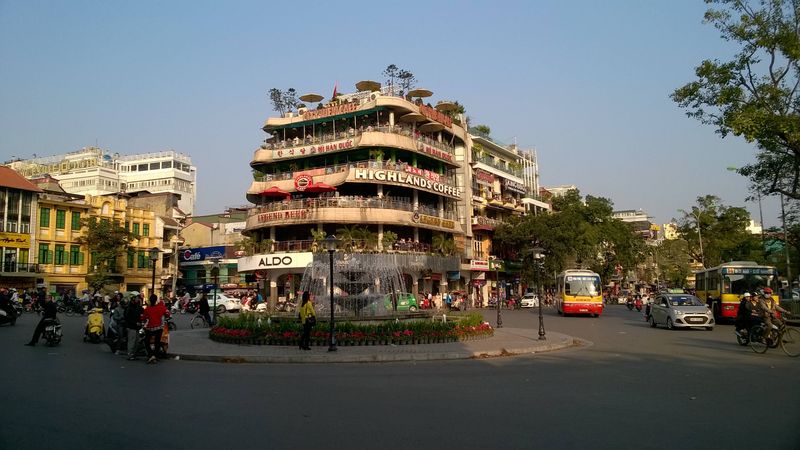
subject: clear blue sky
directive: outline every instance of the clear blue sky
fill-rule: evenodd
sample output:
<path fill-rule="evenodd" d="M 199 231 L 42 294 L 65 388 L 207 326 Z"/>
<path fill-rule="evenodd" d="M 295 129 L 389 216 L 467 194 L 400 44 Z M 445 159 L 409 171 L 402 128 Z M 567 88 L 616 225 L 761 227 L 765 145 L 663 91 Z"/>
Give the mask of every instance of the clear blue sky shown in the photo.
<path fill-rule="evenodd" d="M 690 209 L 699 195 L 718 194 L 726 205 L 746 206 L 758 221 L 757 205 L 747 202 L 747 180 L 725 169 L 752 161 L 755 147 L 737 138 L 720 139 L 712 129 L 688 118 L 668 97 L 675 88 L 693 79 L 693 68 L 704 58 L 725 57 L 731 52 L 713 27 L 701 24 L 706 5 L 700 0 L 645 1 L 631 0 L 588 1 L 334 2 L 193 1 L 139 2 L 0 0 L 0 159 L 50 155 L 94 145 L 126 154 L 172 149 L 189 154 L 198 169 L 198 214 L 221 211 L 224 207 L 247 204 L 244 193 L 251 180 L 248 163 L 264 136 L 260 128 L 273 111 L 266 92 L 273 87 L 330 95 L 336 81 L 340 91 L 352 92 L 354 83 L 365 78 L 383 81 L 381 72 L 390 63 L 413 72 L 421 86 L 433 90 L 432 102 L 446 98 L 464 104 L 473 124 L 489 125 L 496 140 L 538 150 L 542 185 L 576 184 L 582 193 L 611 198 L 616 209 L 644 209 L 660 224 L 678 216 L 677 209 Z M 772 198 L 764 200 L 766 226 L 778 225 L 778 201 Z"/>

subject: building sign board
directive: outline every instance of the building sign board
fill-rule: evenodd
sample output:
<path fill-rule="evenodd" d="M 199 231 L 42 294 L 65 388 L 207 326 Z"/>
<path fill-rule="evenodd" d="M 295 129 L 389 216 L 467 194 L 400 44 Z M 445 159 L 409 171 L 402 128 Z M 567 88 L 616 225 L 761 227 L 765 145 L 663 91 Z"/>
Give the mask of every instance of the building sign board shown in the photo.
<path fill-rule="evenodd" d="M 0 247 L 30 248 L 30 234 L 25 234 L 6 232 L 0 232 Z"/>
<path fill-rule="evenodd" d="M 273 154 L 275 159 L 291 157 L 317 154 L 349 149 L 354 147 L 355 143 L 353 139 L 343 139 L 345 140 L 334 141 L 327 143 L 316 144 L 275 150 Z"/>
<path fill-rule="evenodd" d="M 313 262 L 313 252 L 300 252 L 298 253 L 281 253 L 261 254 L 240 258 L 238 261 L 238 272 L 248 272 L 275 269 L 293 269 L 304 268 Z"/>
<path fill-rule="evenodd" d="M 489 269 L 489 261 L 487 260 L 471 260 L 470 263 L 470 270 L 475 271 L 488 271 Z"/>
<path fill-rule="evenodd" d="M 286 210 L 260 213 L 257 218 L 259 223 L 266 223 L 287 220 L 301 220 L 309 218 L 310 214 L 309 210 L 305 209 L 295 209 L 291 210 Z"/>
<path fill-rule="evenodd" d="M 212 258 L 224 258 L 226 248 L 223 246 L 215 246 L 211 247 L 191 248 L 178 253 L 179 254 L 179 262 L 197 262 L 206 260 Z"/>
<path fill-rule="evenodd" d="M 456 198 L 460 198 L 461 192 L 459 188 L 440 182 L 434 181 L 418 175 L 397 171 L 381 169 L 367 169 L 357 168 L 353 170 L 354 180 L 359 181 L 366 180 L 393 183 L 400 185 L 406 185 L 416 187 L 428 191 Z"/>

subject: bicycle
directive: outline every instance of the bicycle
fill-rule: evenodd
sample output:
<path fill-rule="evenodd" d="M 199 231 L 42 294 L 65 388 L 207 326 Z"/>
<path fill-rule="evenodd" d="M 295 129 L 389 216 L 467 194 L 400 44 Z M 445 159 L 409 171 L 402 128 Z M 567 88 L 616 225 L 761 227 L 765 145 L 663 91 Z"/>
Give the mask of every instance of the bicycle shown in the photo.
<path fill-rule="evenodd" d="M 209 324 L 205 318 L 201 314 L 197 313 L 192 319 L 190 322 L 190 325 L 191 329 L 200 328 L 205 328 L 209 327 Z"/>
<path fill-rule="evenodd" d="M 779 344 L 782 349 L 788 356 L 793 357 L 800 356 L 800 330 L 794 327 L 787 327 L 785 321 L 781 320 L 776 324 L 773 324 L 773 328 L 765 335 L 765 326 L 764 322 L 755 325 L 749 330 L 750 346 L 753 351 L 760 354 L 765 353 L 768 348 L 776 348 Z"/>

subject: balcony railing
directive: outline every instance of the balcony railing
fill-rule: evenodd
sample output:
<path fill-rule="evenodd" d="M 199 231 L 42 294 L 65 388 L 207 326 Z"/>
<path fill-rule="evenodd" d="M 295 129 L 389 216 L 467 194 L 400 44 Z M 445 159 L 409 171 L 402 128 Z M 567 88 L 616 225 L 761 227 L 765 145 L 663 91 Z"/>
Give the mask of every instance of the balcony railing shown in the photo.
<path fill-rule="evenodd" d="M 523 170 L 520 168 L 513 168 L 509 167 L 505 164 L 498 162 L 491 158 L 485 157 L 478 157 L 473 154 L 473 158 L 472 162 L 477 163 L 481 163 L 489 166 L 509 174 L 519 177 L 523 177 Z"/>
<path fill-rule="evenodd" d="M 266 182 L 286 180 L 293 180 L 298 174 L 305 173 L 310 171 L 324 169 L 326 175 L 346 172 L 351 169 L 360 168 L 384 169 L 405 172 L 409 165 L 405 162 L 396 162 L 381 160 L 360 160 L 340 164 L 318 167 L 286 172 L 281 172 L 273 174 L 267 174 L 260 177 L 256 177 L 255 181 L 262 182 Z M 443 175 L 432 171 L 424 170 L 426 178 L 452 185 L 455 185 L 454 171 L 448 170 Z"/>
<path fill-rule="evenodd" d="M 262 213 L 285 210 L 329 208 L 366 208 L 389 209 L 413 212 L 453 220 L 458 219 L 455 211 L 444 210 L 440 217 L 438 208 L 421 204 L 414 206 L 410 199 L 394 197 L 381 197 L 342 196 L 338 197 L 314 198 L 288 200 L 266 203 L 258 207 L 249 210 L 250 216 Z"/>
<path fill-rule="evenodd" d="M 29 263 L 9 262 L 5 261 L 0 264 L 0 272 L 9 273 L 39 273 L 39 265 L 35 263 Z"/>
<path fill-rule="evenodd" d="M 266 249 L 266 253 L 316 252 L 321 251 L 324 247 L 323 243 L 312 240 L 289 240 L 287 241 L 279 241 L 271 243 L 271 247 Z M 431 253 L 432 246 L 429 244 L 417 242 L 410 239 L 402 238 L 392 244 L 391 248 L 384 248 L 383 251 L 390 253 Z M 354 239 L 347 241 L 337 243 L 337 249 L 348 252 L 374 252 L 379 251 L 375 240 L 365 240 Z"/>
<path fill-rule="evenodd" d="M 445 142 L 440 142 L 413 128 L 407 125 L 396 124 L 392 126 L 387 125 L 377 126 L 363 126 L 358 129 L 351 128 L 333 133 L 323 133 L 316 136 L 309 135 L 304 138 L 298 138 L 282 140 L 274 143 L 267 143 L 264 147 L 269 150 L 290 149 L 296 147 L 321 144 L 360 136 L 365 132 L 378 132 L 398 134 L 412 138 L 416 141 L 429 145 L 454 156 L 454 147 Z"/>

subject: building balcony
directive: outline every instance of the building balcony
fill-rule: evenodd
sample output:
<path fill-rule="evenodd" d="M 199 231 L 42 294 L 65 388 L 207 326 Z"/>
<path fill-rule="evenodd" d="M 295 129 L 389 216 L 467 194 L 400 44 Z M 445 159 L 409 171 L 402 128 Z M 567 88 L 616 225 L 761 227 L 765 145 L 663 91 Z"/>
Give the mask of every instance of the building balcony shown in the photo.
<path fill-rule="evenodd" d="M 33 274 L 39 273 L 40 269 L 39 264 L 33 263 L 28 263 L 12 262 L 4 261 L 0 263 L 0 273 L 2 273 L 6 276 L 10 276 L 14 274 L 23 275 L 23 276 Z"/>
<path fill-rule="evenodd" d="M 280 142 L 267 144 L 255 152 L 251 165 L 272 163 L 278 161 L 301 158 L 317 154 L 346 151 L 359 147 L 391 147 L 423 154 L 448 163 L 455 164 L 455 151 L 454 147 L 445 142 L 440 142 L 416 131 L 407 125 L 394 125 L 396 126 L 367 127 L 360 129 L 353 129 L 345 130 L 334 133 L 323 133 L 316 136 L 308 136 L 304 139 L 285 140 Z"/>
<path fill-rule="evenodd" d="M 425 205 L 415 206 L 410 200 L 387 197 L 347 197 L 311 198 L 269 203 L 250 210 L 246 229 L 249 231 L 266 227 L 296 224 L 335 223 L 350 224 L 385 224 L 424 228 L 458 234 L 464 234 L 461 225 L 457 220 L 454 212 L 446 211 L 439 212 L 436 208 Z"/>

